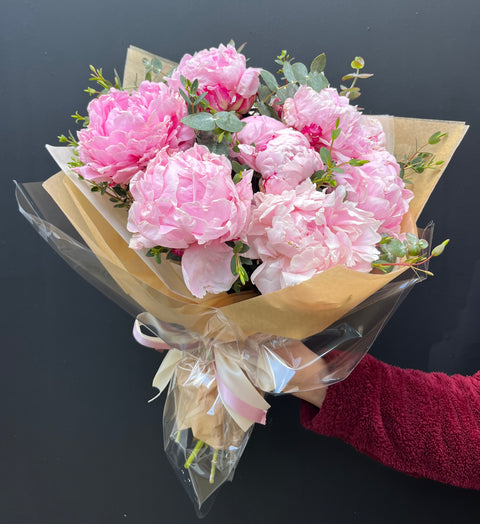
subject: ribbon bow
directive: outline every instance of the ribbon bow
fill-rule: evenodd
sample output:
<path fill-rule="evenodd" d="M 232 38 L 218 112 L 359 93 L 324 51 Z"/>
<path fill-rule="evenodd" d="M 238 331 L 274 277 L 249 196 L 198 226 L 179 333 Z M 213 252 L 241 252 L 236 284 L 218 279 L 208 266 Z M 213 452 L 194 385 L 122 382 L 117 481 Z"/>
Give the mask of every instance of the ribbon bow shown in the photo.
<path fill-rule="evenodd" d="M 229 351 L 228 344 L 215 342 L 210 340 L 216 380 L 219 396 L 227 411 L 244 432 L 255 422 L 265 424 L 267 411 L 270 406 L 245 375 L 241 365 L 242 359 L 237 352 Z M 145 346 L 159 351 L 168 350 L 151 384 L 160 391 L 151 401 L 155 400 L 159 396 L 169 383 L 179 362 L 184 358 L 184 353 L 205 346 L 205 338 L 188 332 L 183 327 L 165 323 L 160 321 L 145 311 L 136 317 L 133 329 L 133 335 L 136 341 Z M 147 327 L 150 331 L 162 335 L 150 336 L 142 332 L 142 327 Z M 182 349 L 171 348 L 176 346 Z M 272 376 L 270 382 L 274 381 Z"/>

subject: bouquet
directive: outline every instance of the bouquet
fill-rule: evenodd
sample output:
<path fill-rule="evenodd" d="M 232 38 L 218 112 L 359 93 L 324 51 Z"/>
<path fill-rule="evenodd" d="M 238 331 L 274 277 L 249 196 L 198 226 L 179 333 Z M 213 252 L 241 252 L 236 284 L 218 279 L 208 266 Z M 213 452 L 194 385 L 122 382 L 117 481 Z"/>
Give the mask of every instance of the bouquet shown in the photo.
<path fill-rule="evenodd" d="M 356 57 L 338 92 L 325 77 L 326 55 L 318 55 L 308 68 L 283 51 L 276 59 L 278 74 L 247 66 L 245 56 L 232 43 L 184 56 L 178 65 L 139 49 L 129 48 L 123 83 L 116 72 L 114 82 L 107 81 L 101 69 L 92 68 L 91 79 L 101 87 L 86 89 L 93 96 L 86 115 L 71 115 L 84 126 L 77 134 L 59 137 L 68 147 L 47 146 L 62 170 L 42 184 L 17 184 L 17 197 L 22 214 L 74 269 L 136 317 L 133 334 L 140 343 L 166 353 L 152 384 L 161 392 L 169 387 L 164 412 L 164 440 L 166 453 L 201 515 L 212 493 L 232 476 L 255 423 L 264 423 L 268 406 L 265 393 L 292 393 L 324 387 L 346 378 L 371 345 L 387 320 L 414 284 L 427 276 L 429 259 L 443 251 L 446 241 L 429 253 L 433 226 L 418 231 L 415 222 L 467 128 L 463 123 L 366 116 L 352 102 L 361 94 L 356 82 L 367 77 L 362 57 Z"/>

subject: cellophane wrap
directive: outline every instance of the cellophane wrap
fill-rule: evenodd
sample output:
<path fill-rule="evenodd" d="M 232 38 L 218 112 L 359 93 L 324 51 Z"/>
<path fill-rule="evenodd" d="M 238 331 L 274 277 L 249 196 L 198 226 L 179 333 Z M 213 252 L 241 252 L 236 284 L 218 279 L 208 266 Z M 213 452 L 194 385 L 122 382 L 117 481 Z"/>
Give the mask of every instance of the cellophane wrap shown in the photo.
<path fill-rule="evenodd" d="M 326 387 L 346 378 L 368 350 L 389 318 L 414 285 L 424 279 L 424 273 L 402 268 L 388 274 L 360 273 L 341 267 L 334 267 L 302 284 L 264 295 L 257 295 L 251 291 L 234 294 L 207 295 L 203 300 L 193 297 L 184 284 L 179 266 L 168 259 L 158 265 L 128 247 L 127 212 L 123 209 L 114 209 L 97 193 L 93 193 L 66 167 L 69 151 L 49 148 L 63 169 L 44 183 L 17 184 L 16 193 L 20 211 L 38 232 L 78 273 L 137 319 L 141 331 L 162 340 L 169 348 L 152 384 L 161 391 L 169 387 L 164 410 L 164 445 L 169 459 L 201 515 L 209 508 L 206 502 L 219 486 L 231 479 L 252 430 L 252 421 L 263 422 L 268 405 L 264 394 L 294 393 Z M 412 174 L 410 187 L 415 195 L 402 227 L 403 231 L 417 232 L 415 224 L 430 195 L 467 129 L 464 123 L 389 117 L 381 122 L 390 129 L 388 135 L 397 158 L 413 152 L 417 143 L 424 143 L 436 130 L 449 133 L 434 153 L 445 162 L 439 169 L 427 174 Z M 152 58 L 151 53 L 130 48 L 125 73 L 127 83 L 139 77 L 142 57 Z M 434 226 L 430 224 L 418 234 L 430 242 Z"/>

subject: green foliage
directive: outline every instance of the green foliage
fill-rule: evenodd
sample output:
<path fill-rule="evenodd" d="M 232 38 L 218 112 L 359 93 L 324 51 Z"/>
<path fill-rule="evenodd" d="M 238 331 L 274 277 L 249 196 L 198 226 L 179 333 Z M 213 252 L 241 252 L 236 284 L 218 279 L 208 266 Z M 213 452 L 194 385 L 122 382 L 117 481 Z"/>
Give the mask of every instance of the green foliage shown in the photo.
<path fill-rule="evenodd" d="M 351 101 L 357 98 L 361 95 L 360 89 L 355 85 L 358 79 L 364 79 L 369 78 L 373 76 L 372 74 L 364 73 L 360 73 L 360 70 L 364 68 L 365 64 L 364 59 L 358 56 L 350 63 L 351 67 L 354 71 L 351 73 L 347 74 L 342 77 L 342 81 L 352 80 L 352 84 L 348 87 L 344 85 L 340 85 L 340 95 L 348 97 Z"/>
<path fill-rule="evenodd" d="M 409 170 L 419 174 L 423 173 L 426 169 L 437 169 L 445 162 L 442 160 L 438 161 L 431 152 L 423 150 L 429 145 L 435 145 L 448 135 L 439 131 L 429 137 L 428 142 L 420 147 L 417 147 L 416 151 L 409 157 L 405 157 L 404 162 L 399 162 L 400 168 L 400 177 L 404 179 Z"/>
<path fill-rule="evenodd" d="M 120 78 L 116 70 L 114 70 L 114 81 L 113 83 L 105 78 L 103 75 L 103 68 L 96 68 L 92 65 L 90 65 L 91 74 L 89 80 L 90 81 L 96 82 L 99 86 L 103 88 L 101 91 L 96 90 L 90 87 L 86 88 L 84 91 L 91 95 L 99 95 L 108 92 L 112 88 L 122 90 L 122 86 Z"/>
<path fill-rule="evenodd" d="M 326 64 L 326 57 L 325 53 L 321 53 L 315 57 L 310 66 L 310 72 L 313 73 L 321 73 L 325 70 Z"/>
<path fill-rule="evenodd" d="M 428 242 L 423 239 L 419 239 L 411 233 L 407 233 L 404 241 L 388 236 L 384 236 L 378 245 L 380 252 L 379 259 L 372 263 L 372 267 L 378 269 L 384 273 L 389 273 L 393 270 L 395 266 L 407 266 L 423 272 L 429 275 L 433 275 L 432 273 L 424 269 L 417 267 L 426 263 L 430 258 L 438 256 L 443 252 L 449 240 L 446 240 L 432 250 L 431 255 L 427 256 L 424 252 L 428 247 Z"/>
<path fill-rule="evenodd" d="M 249 280 L 249 275 L 243 265 L 252 265 L 252 261 L 245 257 L 241 257 L 240 255 L 247 252 L 249 249 L 248 245 L 239 240 L 240 241 L 229 241 L 225 243 L 229 246 L 233 248 L 233 254 L 231 259 L 230 264 L 231 271 L 234 276 L 238 276 L 238 278 L 240 285 L 236 287 L 234 284 L 234 290 L 237 291 L 241 290 L 241 286 L 244 286 Z"/>
<path fill-rule="evenodd" d="M 279 119 L 278 115 L 271 105 L 272 101 L 276 100 L 282 105 L 288 98 L 292 98 L 300 85 L 307 85 L 318 92 L 330 85 L 323 72 L 326 64 L 326 58 L 324 53 L 317 56 L 311 63 L 310 69 L 304 64 L 300 62 L 294 62 L 286 50 L 283 50 L 274 61 L 281 66 L 278 72 L 283 74 L 284 83 L 279 85 L 274 74 L 266 70 L 261 70 L 261 78 L 264 84 L 260 85 L 257 99 L 255 103 L 255 107 L 260 114 Z"/>
<path fill-rule="evenodd" d="M 205 112 L 187 115 L 181 119 L 182 123 L 196 130 L 205 131 L 213 131 L 216 127 L 216 123 L 214 117 L 211 113 Z"/>
<path fill-rule="evenodd" d="M 151 59 L 144 57 L 142 61 L 145 69 L 145 80 L 151 81 L 158 80 L 162 70 L 162 62 L 156 56 Z"/>

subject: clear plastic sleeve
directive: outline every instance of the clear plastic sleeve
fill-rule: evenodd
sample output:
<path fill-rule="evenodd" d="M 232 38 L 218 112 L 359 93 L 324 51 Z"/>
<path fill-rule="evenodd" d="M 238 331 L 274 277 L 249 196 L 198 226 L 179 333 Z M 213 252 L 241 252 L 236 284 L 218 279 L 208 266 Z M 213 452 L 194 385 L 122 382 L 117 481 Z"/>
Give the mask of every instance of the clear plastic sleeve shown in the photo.
<path fill-rule="evenodd" d="M 127 268 L 91 248 L 77 232 L 39 183 L 17 184 L 16 193 L 20 211 L 36 230 L 74 270 L 132 315 L 143 319 L 141 325 L 174 349 L 168 351 L 153 384 L 161 390 L 169 384 L 164 411 L 164 444 L 168 458 L 195 504 L 199 517 L 208 511 L 210 497 L 224 482 L 231 479 L 252 430 L 248 412 L 260 413 L 269 407 L 263 398 L 266 393 L 295 393 L 325 387 L 346 378 L 369 349 L 387 321 L 414 285 L 425 278 L 425 273 L 409 270 L 403 272 L 328 326 L 319 326 L 317 333 L 300 340 L 263 332 L 247 333 L 219 308 L 209 307 L 200 312 L 189 304 L 180 306 L 176 300 L 131 274 Z M 430 244 L 433 228 L 431 223 L 421 234 Z M 163 309 L 151 310 L 161 301 Z"/>

